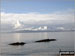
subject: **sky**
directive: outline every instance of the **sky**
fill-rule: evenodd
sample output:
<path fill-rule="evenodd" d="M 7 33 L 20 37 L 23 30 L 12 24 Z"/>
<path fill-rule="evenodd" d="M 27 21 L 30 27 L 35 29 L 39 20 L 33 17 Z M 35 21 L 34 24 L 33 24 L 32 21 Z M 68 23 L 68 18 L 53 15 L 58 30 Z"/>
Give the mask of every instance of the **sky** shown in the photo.
<path fill-rule="evenodd" d="M 3 10 L 2 9 L 3 12 L 12 13 L 26 13 L 35 12 L 46 13 L 50 13 L 58 11 L 63 11 L 69 9 L 74 9 L 74 0 L 2 0 L 1 3 L 1 7 Z"/>
<path fill-rule="evenodd" d="M 30 26 L 31 28 L 32 26 L 30 25 L 33 25 L 34 28 L 35 25 L 39 26 L 38 25 L 40 26 L 41 25 L 54 25 L 52 24 L 56 25 L 55 24 L 61 25 L 59 24 L 74 24 L 74 8 L 75 10 L 74 5 L 75 1 L 73 0 L 0 0 L 1 4 L 1 10 L 0 8 L 1 12 L 1 25 L 3 30 L 10 30 L 8 29 L 12 30 L 10 29 L 21 28 L 25 28 Z M 62 27 L 63 26 L 59 27 L 62 28 Z"/>

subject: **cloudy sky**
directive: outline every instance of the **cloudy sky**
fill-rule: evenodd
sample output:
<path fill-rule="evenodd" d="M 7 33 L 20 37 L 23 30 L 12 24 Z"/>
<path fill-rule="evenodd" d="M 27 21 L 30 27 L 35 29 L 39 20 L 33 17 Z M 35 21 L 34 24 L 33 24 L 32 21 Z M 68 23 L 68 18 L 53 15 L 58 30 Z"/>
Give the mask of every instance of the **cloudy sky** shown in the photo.
<path fill-rule="evenodd" d="M 8 31 L 13 30 L 18 28 L 22 28 L 33 27 L 36 25 L 36 26 L 40 25 L 38 26 L 43 25 L 49 25 L 47 26 L 51 25 L 63 25 L 61 24 L 65 25 L 69 25 L 67 24 L 71 25 L 69 27 L 74 24 L 74 0 L 2 0 L 0 1 L 1 3 L 1 10 L 0 8 L 1 12 L 1 25 L 2 31 L 5 30 L 3 31 Z M 62 26 L 59 27 L 61 28 Z"/>

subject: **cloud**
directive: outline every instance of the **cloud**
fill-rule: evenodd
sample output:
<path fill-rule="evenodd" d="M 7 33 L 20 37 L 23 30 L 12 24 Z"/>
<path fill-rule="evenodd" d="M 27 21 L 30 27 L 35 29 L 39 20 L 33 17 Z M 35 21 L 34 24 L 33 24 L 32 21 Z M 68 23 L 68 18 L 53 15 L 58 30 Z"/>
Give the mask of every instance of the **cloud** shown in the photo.
<path fill-rule="evenodd" d="M 15 29 L 20 28 L 24 27 L 23 26 L 23 24 L 21 24 L 21 23 L 18 19 L 17 21 L 14 25 L 14 27 Z"/>
<path fill-rule="evenodd" d="M 65 30 L 64 27 L 57 27 L 58 30 Z"/>
<path fill-rule="evenodd" d="M 60 20 L 64 21 L 68 21 L 66 22 L 73 21 L 74 21 L 74 14 L 73 13 L 75 12 L 70 11 L 68 12 L 62 13 L 64 12 L 56 13 L 44 14 L 36 13 L 32 12 L 32 13 L 21 14 L 13 13 L 8 13 L 2 12 L 1 15 L 1 19 L 2 23 L 4 23 L 14 21 L 14 22 L 18 20 L 25 21 L 27 24 L 28 20 L 29 22 L 40 21 L 47 21 L 45 20 L 54 21 L 62 21 Z"/>
<path fill-rule="evenodd" d="M 25 13 L 17 14 L 19 13 L 9 13 L 1 12 L 1 24 L 10 24 L 14 27 L 12 28 L 19 28 L 27 25 L 28 24 L 37 24 L 35 25 L 40 24 L 38 25 L 43 24 L 63 24 L 70 23 L 74 23 L 74 19 L 75 21 L 74 16 L 74 10 L 66 10 L 68 11 L 60 12 L 50 13 L 46 14 L 42 14 L 37 12 Z M 21 21 L 21 22 L 20 23 L 20 21 Z M 17 22 L 17 23 L 16 24 L 16 22 Z M 22 23 L 23 23 L 23 24 L 22 25 Z"/>

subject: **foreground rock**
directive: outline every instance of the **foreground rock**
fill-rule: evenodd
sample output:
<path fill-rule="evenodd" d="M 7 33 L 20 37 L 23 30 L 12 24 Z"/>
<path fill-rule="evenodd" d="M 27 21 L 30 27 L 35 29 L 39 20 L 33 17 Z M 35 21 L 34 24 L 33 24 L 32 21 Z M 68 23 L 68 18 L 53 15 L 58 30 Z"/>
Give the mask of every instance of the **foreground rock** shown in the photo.
<path fill-rule="evenodd" d="M 14 42 L 16 43 L 11 43 L 8 45 L 12 45 L 17 46 L 27 44 L 23 42 Z"/>
<path fill-rule="evenodd" d="M 56 39 L 45 39 L 36 41 L 34 42 L 45 42 L 56 41 Z"/>

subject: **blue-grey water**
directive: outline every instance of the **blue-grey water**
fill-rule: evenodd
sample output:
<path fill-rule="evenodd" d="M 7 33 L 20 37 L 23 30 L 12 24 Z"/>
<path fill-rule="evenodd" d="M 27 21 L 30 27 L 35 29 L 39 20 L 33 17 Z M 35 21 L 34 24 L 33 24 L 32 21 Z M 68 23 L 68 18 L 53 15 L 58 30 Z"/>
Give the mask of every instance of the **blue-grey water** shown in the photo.
<path fill-rule="evenodd" d="M 58 54 L 60 49 L 63 50 L 70 50 L 74 51 L 74 36 L 75 32 L 46 32 L 40 33 L 42 32 L 38 33 L 1 33 L 0 36 L 0 56 L 55 56 L 55 54 Z M 48 39 L 46 38 L 52 39 L 56 39 L 56 41 L 49 42 L 43 43 L 35 43 L 33 42 L 39 40 L 44 39 Z M 23 46 L 12 46 L 7 44 L 12 43 L 15 42 L 24 42 L 28 43 Z"/>

